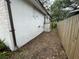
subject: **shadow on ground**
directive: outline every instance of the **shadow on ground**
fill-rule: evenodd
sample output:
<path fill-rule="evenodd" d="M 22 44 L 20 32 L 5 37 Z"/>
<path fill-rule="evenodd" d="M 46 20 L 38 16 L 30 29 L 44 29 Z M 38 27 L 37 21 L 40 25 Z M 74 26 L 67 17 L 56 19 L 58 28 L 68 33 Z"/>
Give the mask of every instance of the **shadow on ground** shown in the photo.
<path fill-rule="evenodd" d="M 34 39 L 23 47 L 18 50 L 18 51 L 13 53 L 10 59 L 66 59 L 66 55 L 61 45 L 60 41 L 58 37 L 57 32 L 53 31 L 55 32 L 45 33 L 43 33 L 36 38 Z"/>

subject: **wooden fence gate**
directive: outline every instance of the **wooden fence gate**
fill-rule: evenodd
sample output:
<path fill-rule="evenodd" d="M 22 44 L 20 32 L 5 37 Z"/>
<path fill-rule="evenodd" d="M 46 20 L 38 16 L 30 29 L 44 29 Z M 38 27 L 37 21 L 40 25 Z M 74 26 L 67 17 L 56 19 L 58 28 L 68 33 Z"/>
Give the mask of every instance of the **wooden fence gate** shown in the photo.
<path fill-rule="evenodd" d="M 68 57 L 68 59 L 79 59 L 79 15 L 75 15 L 77 16 L 73 16 L 69 18 L 59 22 L 58 23 L 57 25 L 59 26 L 57 26 L 59 35 L 64 48 Z"/>

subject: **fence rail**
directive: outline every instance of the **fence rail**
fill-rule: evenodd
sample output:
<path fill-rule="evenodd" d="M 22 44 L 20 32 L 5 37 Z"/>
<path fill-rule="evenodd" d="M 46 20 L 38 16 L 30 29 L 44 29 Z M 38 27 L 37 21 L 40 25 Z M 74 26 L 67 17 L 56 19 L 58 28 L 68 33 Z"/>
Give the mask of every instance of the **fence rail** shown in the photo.
<path fill-rule="evenodd" d="M 79 59 L 79 15 L 75 15 L 77 16 L 73 16 L 69 18 L 62 21 L 58 22 L 57 26 L 59 35 L 61 39 L 61 41 L 65 50 L 67 55 L 69 59 Z"/>

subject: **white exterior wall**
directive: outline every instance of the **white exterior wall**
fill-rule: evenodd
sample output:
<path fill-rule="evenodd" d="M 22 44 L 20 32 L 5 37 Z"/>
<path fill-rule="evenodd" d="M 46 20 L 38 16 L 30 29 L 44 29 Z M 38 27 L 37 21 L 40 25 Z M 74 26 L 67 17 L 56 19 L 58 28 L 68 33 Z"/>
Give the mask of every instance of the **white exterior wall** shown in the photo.
<path fill-rule="evenodd" d="M 45 19 L 46 21 L 45 22 L 45 26 L 44 24 L 44 15 L 43 14 L 39 12 L 34 8 L 30 5 L 29 5 L 25 2 L 22 0 L 11 0 L 11 6 L 13 19 L 15 30 L 16 40 L 18 47 L 21 47 L 22 46 L 37 36 L 44 31 L 48 32 L 49 30 L 50 24 L 48 23 L 50 23 L 48 18 Z M 4 42 L 12 51 L 16 50 L 14 46 L 12 34 L 10 31 L 11 30 L 10 21 L 8 13 L 7 4 L 5 0 L 0 0 L 0 39 L 3 40 L 4 40 Z"/>
<path fill-rule="evenodd" d="M 23 0 L 11 0 L 11 7 L 12 11 L 13 19 L 15 30 L 16 40 L 18 47 L 20 47 L 27 43 L 37 36 L 44 31 L 44 15 L 36 10 L 37 9 L 33 8 L 34 7 L 28 4 L 28 3 Z"/>
<path fill-rule="evenodd" d="M 9 47 L 10 47 L 11 50 L 14 50 L 14 45 L 12 39 L 12 33 L 8 31 L 10 31 L 11 30 L 10 25 L 8 13 L 7 5 L 5 0 L 0 0 L 0 38 L 3 42 L 4 39 L 4 43 Z"/>
<path fill-rule="evenodd" d="M 50 20 L 49 16 L 46 16 L 45 19 L 44 31 L 46 32 L 50 32 L 51 30 Z"/>

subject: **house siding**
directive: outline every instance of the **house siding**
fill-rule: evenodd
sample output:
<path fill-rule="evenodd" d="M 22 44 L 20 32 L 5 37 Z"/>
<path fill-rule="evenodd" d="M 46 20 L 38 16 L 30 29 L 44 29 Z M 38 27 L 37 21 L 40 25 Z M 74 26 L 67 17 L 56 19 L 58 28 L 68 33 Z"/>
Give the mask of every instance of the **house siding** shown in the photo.
<path fill-rule="evenodd" d="M 44 31 L 44 27 L 43 29 L 44 25 L 44 15 L 35 8 L 34 7 L 30 5 L 26 2 L 22 0 L 11 0 L 11 6 L 13 18 L 15 30 L 16 40 L 18 48 L 19 47 L 21 47 L 30 41 L 34 38 L 38 36 L 38 35 Z"/>
<path fill-rule="evenodd" d="M 24 2 L 19 6 L 19 4 L 17 5 L 17 3 L 19 3 L 20 2 L 20 0 L 10 0 L 11 1 L 11 4 L 10 5 L 11 5 L 11 9 L 12 9 L 12 17 L 13 17 L 13 22 L 14 22 L 15 32 L 17 32 L 15 34 L 16 35 L 16 40 L 19 48 L 20 47 L 22 46 L 37 36 L 44 31 L 49 32 L 51 30 L 49 28 L 50 27 L 50 21 L 49 21 L 49 18 L 46 18 L 44 19 L 45 15 L 43 13 L 40 12 L 37 9 L 32 6 L 31 6 L 27 4 L 24 5 L 25 2 Z M 8 6 L 7 6 L 7 3 L 6 0 L 0 0 L 0 40 L 2 40 L 3 41 L 4 40 L 4 42 L 12 51 L 16 50 L 16 47 L 14 46 L 14 42 L 13 42 L 13 36 L 12 36 L 12 32 L 11 31 L 10 19 L 9 18 L 10 17 L 8 12 Z M 21 8 L 20 9 L 18 9 L 21 6 L 22 8 L 22 11 Z M 26 11 L 28 7 L 28 11 Z M 18 7 L 18 8 L 15 8 L 15 7 Z M 19 12 L 19 13 L 16 13 L 16 12 Z M 21 25 L 21 26 L 18 26 L 18 25 Z M 21 31 L 18 31 L 18 30 L 21 30 Z M 24 41 L 22 40 L 24 38 Z M 12 4 L 12 2 L 14 3 Z M 21 13 L 21 11 L 23 12 Z M 21 13 L 20 15 L 19 13 Z M 27 16 L 25 17 L 25 15 Z M 26 19 L 25 21 L 24 19 Z M 26 30 L 28 31 L 26 32 Z M 19 33 L 21 33 L 20 35 Z M 24 30 L 23 27 L 24 27 Z M 21 18 L 20 17 L 21 16 Z M 20 21 L 18 22 L 18 21 Z M 22 23 L 20 24 L 20 23 Z M 46 23 L 44 24 L 44 23 Z M 27 28 L 27 27 L 29 27 Z M 27 32 L 29 32 L 27 33 Z M 22 34 L 24 34 L 22 35 Z M 28 39 L 26 40 L 26 39 Z M 16 5 L 15 4 L 16 4 Z M 18 7 L 19 6 L 19 7 Z M 13 9 L 12 8 L 13 8 Z M 26 8 L 26 9 L 25 9 Z M 19 11 L 18 11 L 19 10 Z M 20 12 L 19 12 L 20 11 Z M 24 12 L 25 11 L 25 12 Z M 23 16 L 23 17 L 22 17 Z M 47 16 L 46 16 L 47 17 Z M 46 21 L 45 20 L 46 20 Z M 25 32 L 26 32 L 26 33 Z M 24 35 L 25 34 L 25 35 Z M 22 41 L 21 40 L 22 40 Z"/>
<path fill-rule="evenodd" d="M 50 32 L 51 31 L 51 27 L 50 22 L 51 24 L 49 16 L 46 16 L 45 19 L 44 30 L 46 32 Z"/>
<path fill-rule="evenodd" d="M 0 0 L 0 38 L 3 42 L 4 41 L 5 44 L 9 47 L 10 47 L 11 50 L 15 49 L 14 48 L 13 40 L 12 37 L 12 33 L 9 31 L 11 30 L 9 18 L 8 12 L 7 3 L 5 0 Z"/>

